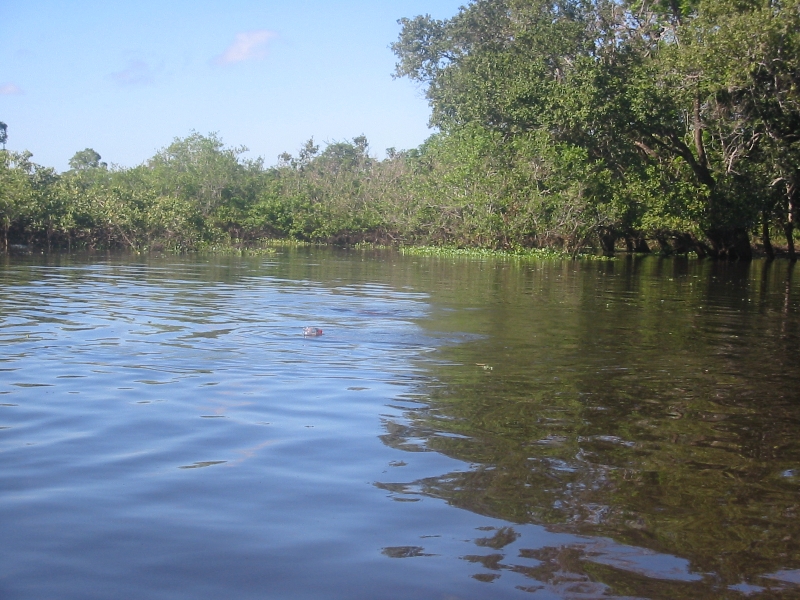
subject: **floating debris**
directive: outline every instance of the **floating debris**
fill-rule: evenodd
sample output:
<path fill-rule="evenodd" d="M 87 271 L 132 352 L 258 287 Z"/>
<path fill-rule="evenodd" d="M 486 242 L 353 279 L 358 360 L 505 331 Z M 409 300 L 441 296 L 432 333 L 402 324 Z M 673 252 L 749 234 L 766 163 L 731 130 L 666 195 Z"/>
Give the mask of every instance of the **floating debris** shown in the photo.
<path fill-rule="evenodd" d="M 403 558 L 418 557 L 435 556 L 432 554 L 425 553 L 424 548 L 417 546 L 401 546 L 397 547 L 386 547 L 382 549 L 382 554 L 391 558 Z"/>
<path fill-rule="evenodd" d="M 191 469 L 204 468 L 217 465 L 226 463 L 227 461 L 221 460 L 223 461 L 206 461 L 196 462 L 191 465 L 179 466 L 178 469 Z"/>
<path fill-rule="evenodd" d="M 303 332 L 303 337 L 317 337 L 323 335 L 323 330 L 319 328 L 315 327 L 304 327 Z"/>

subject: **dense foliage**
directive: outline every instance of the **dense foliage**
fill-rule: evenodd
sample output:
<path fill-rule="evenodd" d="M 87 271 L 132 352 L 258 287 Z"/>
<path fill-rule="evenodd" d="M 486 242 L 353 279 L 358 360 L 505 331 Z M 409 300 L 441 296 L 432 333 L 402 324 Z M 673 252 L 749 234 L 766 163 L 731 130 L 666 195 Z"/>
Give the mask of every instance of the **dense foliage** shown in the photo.
<path fill-rule="evenodd" d="M 569 243 L 585 234 L 595 235 L 608 252 L 620 237 L 643 249 L 643 238 L 655 239 L 663 248 L 688 247 L 700 252 L 731 258 L 750 257 L 750 235 L 760 227 L 766 252 L 771 252 L 770 229 L 782 227 L 793 255 L 792 231 L 797 214 L 800 156 L 800 8 L 798 1 L 727 0 L 673 1 L 539 0 L 475 0 L 452 19 L 440 22 L 427 16 L 403 20 L 403 31 L 394 49 L 399 58 L 397 74 L 423 82 L 433 109 L 432 122 L 448 140 L 477 130 L 510 153 L 504 173 L 519 175 L 512 190 L 523 190 L 519 204 L 510 192 L 498 213 L 509 219 L 541 202 L 532 212 L 547 224 L 525 224 L 537 237 L 547 232 Z M 567 220 L 542 217 L 567 213 Z"/>
<path fill-rule="evenodd" d="M 385 161 L 372 158 L 364 136 L 320 147 L 310 139 L 295 156 L 284 154 L 274 168 L 242 157 L 243 148 L 226 148 L 216 136 L 194 134 L 174 142 L 144 164 L 130 169 L 108 167 L 92 148 L 77 152 L 62 175 L 32 162 L 30 154 L 2 151 L 0 158 L 0 219 L 5 249 L 14 243 L 49 247 L 109 247 L 193 249 L 213 244 L 249 243 L 268 236 L 339 243 L 367 241 L 512 249 L 543 246 L 573 252 L 591 246 L 610 254 L 624 240 L 629 251 L 647 251 L 654 243 L 664 252 L 691 252 L 723 258 L 749 259 L 754 236 L 771 257 L 773 235 L 779 232 L 792 259 L 800 194 L 800 0 L 474 0 L 444 22 L 425 15 L 401 20 L 402 32 L 393 49 L 398 58 L 396 74 L 423 84 L 432 108 L 431 123 L 438 131 L 419 148 L 399 153 L 389 148 Z"/>

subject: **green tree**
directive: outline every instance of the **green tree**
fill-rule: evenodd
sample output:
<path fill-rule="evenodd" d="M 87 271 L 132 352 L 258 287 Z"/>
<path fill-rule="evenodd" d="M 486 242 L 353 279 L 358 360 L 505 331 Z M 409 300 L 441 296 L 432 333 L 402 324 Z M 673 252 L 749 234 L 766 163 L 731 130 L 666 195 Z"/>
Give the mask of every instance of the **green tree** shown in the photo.
<path fill-rule="evenodd" d="M 106 168 L 107 164 L 101 161 L 101 155 L 91 148 L 87 148 L 83 150 L 76 152 L 69 161 L 69 165 L 72 170 L 79 171 L 90 169 Z"/>
<path fill-rule="evenodd" d="M 761 209 L 765 215 L 777 214 L 785 232 L 790 256 L 795 259 L 793 236 L 800 210 L 800 99 L 800 4 L 796 0 L 778 3 L 756 2 L 740 5 L 708 0 L 705 11 L 687 29 L 681 51 L 688 70 L 698 73 L 709 92 L 704 103 L 706 116 L 713 129 L 713 140 L 719 148 L 724 169 L 740 178 L 756 179 L 763 191 Z M 765 192 L 770 188 L 781 191 L 778 195 Z"/>
<path fill-rule="evenodd" d="M 213 133 L 207 136 L 195 133 L 185 138 L 177 138 L 167 147 L 159 152 L 147 163 L 153 174 L 153 181 L 162 195 L 169 195 L 190 200 L 204 217 L 208 217 L 220 206 L 235 196 L 239 191 L 240 176 L 245 168 L 239 158 L 247 149 L 243 147 L 226 148 L 221 140 Z"/>
<path fill-rule="evenodd" d="M 752 167 L 767 156 L 754 153 L 758 140 L 770 137 L 773 157 L 786 156 L 777 163 L 787 165 L 772 179 L 786 186 L 788 205 L 794 192 L 793 154 L 786 148 L 797 132 L 792 95 L 796 89 L 796 7 L 786 4 L 728 3 L 724 0 L 699 2 L 623 3 L 581 0 L 474 0 L 451 19 L 440 21 L 427 16 L 401 20 L 402 31 L 393 48 L 398 58 L 395 76 L 407 76 L 424 84 L 432 109 L 431 122 L 446 135 L 471 123 L 500 133 L 507 144 L 536 132 L 548 135 L 553 145 L 582 149 L 593 184 L 585 190 L 589 203 L 607 216 L 597 221 L 596 236 L 607 251 L 612 249 L 615 238 L 632 238 L 644 233 L 666 241 L 668 236 L 686 246 L 721 257 L 750 258 L 749 234 L 773 197 L 760 177 L 768 171 Z M 751 52 L 736 52 L 736 46 L 747 46 Z"/>
<path fill-rule="evenodd" d="M 30 161 L 31 153 L 16 153 L 3 150 L 0 154 L 0 220 L 3 230 L 3 250 L 8 251 L 10 233 L 13 227 L 20 229 L 24 228 L 24 219 L 28 212 L 32 196 L 32 191 L 29 176 L 34 166 Z"/>

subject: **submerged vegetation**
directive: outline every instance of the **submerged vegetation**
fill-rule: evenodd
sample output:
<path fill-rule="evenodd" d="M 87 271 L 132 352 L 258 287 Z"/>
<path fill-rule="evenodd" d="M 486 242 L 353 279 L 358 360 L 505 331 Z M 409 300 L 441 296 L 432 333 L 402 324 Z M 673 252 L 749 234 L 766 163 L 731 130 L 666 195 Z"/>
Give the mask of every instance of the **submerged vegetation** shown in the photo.
<path fill-rule="evenodd" d="M 461 248 L 453 246 L 406 246 L 399 249 L 403 255 L 443 257 L 448 258 L 460 257 L 475 258 L 510 259 L 534 259 L 538 260 L 555 259 L 561 259 L 565 257 L 565 252 L 549 248 L 518 248 L 501 250 L 488 248 Z M 593 260 L 603 260 L 609 258 L 590 254 L 580 254 L 575 257 Z"/>
<path fill-rule="evenodd" d="M 227 148 L 216 135 L 193 134 L 175 141 L 137 168 L 108 167 L 92 148 L 77 152 L 65 174 L 33 163 L 30 154 L 0 150 L 0 242 L 6 251 L 14 244 L 52 248 L 112 248 L 190 250 L 224 246 L 250 247 L 270 238 L 351 245 L 362 242 L 497 250 L 544 249 L 574 254 L 590 246 L 610 256 L 621 242 L 630 252 L 694 253 L 729 259 L 750 259 L 754 239 L 771 258 L 776 234 L 792 260 L 800 199 L 800 0 L 473 0 L 448 21 L 424 16 L 401 20 L 402 32 L 393 49 L 398 59 L 396 74 L 425 86 L 436 131 L 421 147 L 403 152 L 388 148 L 385 160 L 374 159 L 365 136 L 320 147 L 309 139 L 295 156 L 285 152 L 276 166 L 243 158 L 244 148 Z"/>

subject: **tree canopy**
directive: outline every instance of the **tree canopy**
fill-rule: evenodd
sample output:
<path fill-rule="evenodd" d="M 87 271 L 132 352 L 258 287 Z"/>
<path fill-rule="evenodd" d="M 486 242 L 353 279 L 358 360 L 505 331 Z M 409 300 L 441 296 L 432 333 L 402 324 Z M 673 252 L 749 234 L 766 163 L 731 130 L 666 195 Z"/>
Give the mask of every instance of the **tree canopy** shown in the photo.
<path fill-rule="evenodd" d="M 350 244 L 365 240 L 399 244 L 434 244 L 508 249 L 546 247 L 574 253 L 595 249 L 611 255 L 623 243 L 629 251 L 691 252 L 726 259 L 750 259 L 755 240 L 767 255 L 774 256 L 773 238 L 783 236 L 786 253 L 792 260 L 800 202 L 800 0 L 472 0 L 444 21 L 424 15 L 400 19 L 401 33 L 391 47 L 398 58 L 394 75 L 422 84 L 430 104 L 433 135 L 419 147 L 405 151 L 389 148 L 383 161 L 373 156 L 366 136 L 320 144 L 309 138 L 294 155 L 285 151 L 274 167 L 245 157 L 246 148 L 225 146 L 219 136 L 194 133 L 175 140 L 142 165 L 128 169 L 107 166 L 91 147 L 77 152 L 62 175 L 32 162 L 30 154 L 5 152 L 0 163 L 0 217 L 6 240 L 45 245 L 188 249 L 216 243 L 248 243 L 266 236 Z"/>
<path fill-rule="evenodd" d="M 604 0 L 475 0 L 446 21 L 424 16 L 401 20 L 402 31 L 393 49 L 398 58 L 396 74 L 424 83 L 432 111 L 431 123 L 448 136 L 461 127 L 477 126 L 502 134 L 505 144 L 521 138 L 542 138 L 553 147 L 562 147 L 555 160 L 582 151 L 590 183 L 584 190 L 588 205 L 605 216 L 597 231 L 608 239 L 646 236 L 689 243 L 699 252 L 734 258 L 750 258 L 749 234 L 763 217 L 766 231 L 773 222 L 794 223 L 797 190 L 798 90 L 800 75 L 800 13 L 797 2 L 706 0 L 695 2 L 612 2 Z M 780 184 L 784 189 L 783 197 L 774 189 Z"/>

